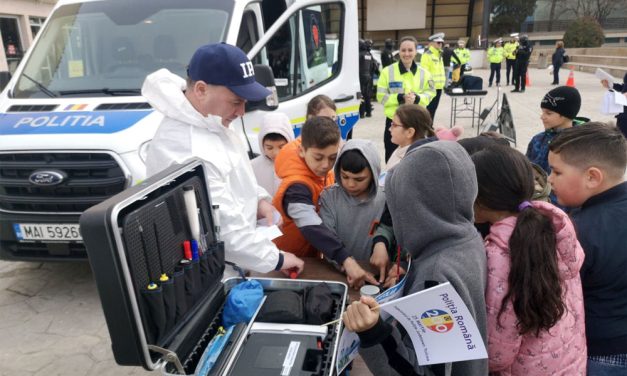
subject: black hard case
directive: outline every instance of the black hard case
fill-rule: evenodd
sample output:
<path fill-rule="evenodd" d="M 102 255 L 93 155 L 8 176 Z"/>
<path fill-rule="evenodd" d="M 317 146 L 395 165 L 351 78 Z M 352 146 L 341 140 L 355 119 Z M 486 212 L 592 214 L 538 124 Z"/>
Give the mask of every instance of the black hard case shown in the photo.
<path fill-rule="evenodd" d="M 89 209 L 80 218 L 81 231 L 95 278 L 112 343 L 112 348 L 116 362 L 121 365 L 142 366 L 148 370 L 160 369 L 165 374 L 192 374 L 202 352 L 216 332 L 226 295 L 242 279 L 236 278 L 221 281 L 224 268 L 224 245 L 216 239 L 208 186 L 202 161 L 194 159 L 180 165 L 173 166 Z M 208 249 L 201 288 L 184 313 L 160 331 L 156 332 L 150 322 L 155 320 L 152 307 L 144 298 L 149 281 L 157 281 L 161 272 L 173 277 L 183 255 L 181 243 L 191 237 L 182 196 L 183 187 L 194 186 L 200 213 L 200 221 Z M 303 372 L 295 374 L 328 376 L 334 374 L 341 322 L 329 327 L 329 333 L 323 343 L 322 367 L 316 372 Z M 237 338 L 232 338 L 233 346 L 223 350 L 221 374 L 229 375 L 245 345 L 250 326 L 238 331 Z M 276 290 L 288 289 L 299 292 L 322 281 L 257 278 L 266 293 Z M 347 287 L 344 283 L 326 281 L 333 294 L 335 304 L 334 317 L 340 318 L 346 303 Z"/>

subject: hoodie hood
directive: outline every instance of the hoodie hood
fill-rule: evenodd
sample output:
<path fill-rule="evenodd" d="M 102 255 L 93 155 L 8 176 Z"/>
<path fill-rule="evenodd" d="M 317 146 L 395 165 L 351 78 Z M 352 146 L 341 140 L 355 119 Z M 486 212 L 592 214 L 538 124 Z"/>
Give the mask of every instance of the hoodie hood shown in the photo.
<path fill-rule="evenodd" d="M 376 195 L 378 188 L 378 178 L 381 172 L 381 160 L 374 144 L 370 140 L 356 139 L 351 139 L 346 142 L 340 150 L 334 168 L 335 183 L 341 186 L 341 178 L 339 161 L 344 153 L 350 150 L 358 150 L 366 159 L 373 176 L 370 188 L 370 197 Z"/>
<path fill-rule="evenodd" d="M 557 259 L 560 276 L 563 280 L 567 280 L 579 275 L 580 270 L 584 260 L 584 253 L 577 239 L 574 227 L 568 216 L 560 209 L 549 203 L 541 201 L 532 201 L 532 206 L 543 215 L 551 220 L 556 236 Z M 509 249 L 509 241 L 516 225 L 517 219 L 514 215 L 493 224 L 490 229 L 490 233 L 486 239 L 486 242 L 492 242 L 502 249 Z"/>
<path fill-rule="evenodd" d="M 194 108 L 185 96 L 186 82 L 183 78 L 172 73 L 166 69 L 160 69 L 146 77 L 142 87 L 142 94 L 152 107 L 167 117 L 178 120 L 183 123 L 189 124 L 200 127 L 216 132 L 222 131 L 221 121 L 221 117 L 212 115 L 205 117 Z"/>
<path fill-rule="evenodd" d="M 265 136 L 271 133 L 279 134 L 285 138 L 288 143 L 292 142 L 295 138 L 293 128 L 287 115 L 280 112 L 272 112 L 264 115 L 263 122 L 258 135 L 259 150 L 263 155 L 263 140 Z"/>
<path fill-rule="evenodd" d="M 386 199 L 394 225 L 394 233 L 400 245 L 411 253 L 414 259 L 427 248 L 439 250 L 468 240 L 478 236 L 474 224 L 473 204 L 478 190 L 474 165 L 466 152 L 457 142 L 445 141 L 437 141 L 422 146 L 407 154 L 393 170 L 389 171 L 386 181 Z"/>

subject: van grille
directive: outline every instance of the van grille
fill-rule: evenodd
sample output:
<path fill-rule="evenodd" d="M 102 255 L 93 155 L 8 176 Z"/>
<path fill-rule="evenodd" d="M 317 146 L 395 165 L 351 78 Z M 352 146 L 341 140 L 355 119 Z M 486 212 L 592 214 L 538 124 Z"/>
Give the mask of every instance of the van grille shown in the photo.
<path fill-rule="evenodd" d="M 127 186 L 127 179 L 122 168 L 110 154 L 104 153 L 73 153 L 44 152 L 40 153 L 28 153 L 0 154 L 0 209 L 8 211 L 29 213 L 34 212 L 67 213 L 79 213 L 121 191 Z M 60 184 L 47 186 L 34 184 L 29 181 L 30 175 L 39 170 L 52 170 L 64 173 L 65 179 Z"/>
<path fill-rule="evenodd" d="M 116 103 L 102 104 L 96 107 L 94 111 L 103 110 L 131 110 L 150 109 L 152 108 L 150 104 L 143 102 L 136 102 L 134 103 Z"/>
<path fill-rule="evenodd" d="M 8 108 L 7 112 L 47 112 L 52 111 L 58 106 L 55 104 L 53 105 L 14 105 Z"/>

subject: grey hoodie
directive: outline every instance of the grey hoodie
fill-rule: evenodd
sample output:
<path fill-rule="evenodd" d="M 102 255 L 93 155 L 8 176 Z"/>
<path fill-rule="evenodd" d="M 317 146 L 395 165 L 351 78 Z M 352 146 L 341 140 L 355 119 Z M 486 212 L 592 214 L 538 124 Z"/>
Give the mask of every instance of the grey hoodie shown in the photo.
<path fill-rule="evenodd" d="M 368 198 L 362 201 L 348 194 L 341 184 L 340 165 L 336 163 L 334 169 L 336 183 L 323 191 L 320 200 L 320 215 L 324 225 L 336 233 L 343 243 L 349 254 L 357 260 L 369 260 L 372 248 L 372 238 L 369 234 L 374 221 L 378 221 L 383 211 L 385 200 L 384 193 L 378 189 L 377 177 L 380 173 L 380 159 L 375 146 L 372 142 L 367 140 L 354 139 L 348 141 L 339 152 L 337 159 L 338 163 L 342 155 L 349 150 L 358 150 L 366 159 L 373 175 Z"/>
<path fill-rule="evenodd" d="M 473 316 L 485 343 L 486 333 L 486 308 L 484 296 L 487 276 L 485 251 L 482 239 L 473 225 L 473 204 L 478 190 L 474 166 L 467 153 L 458 143 L 449 141 L 437 141 L 420 147 L 409 152 L 386 179 L 386 198 L 394 225 L 394 233 L 399 244 L 410 252 L 413 259 L 405 287 L 404 296 L 447 281 L 455 288 Z M 418 367 L 414 350 L 408 338 L 403 338 L 396 327 L 380 321 L 375 327 L 360 334 L 363 356 L 372 372 L 377 375 L 395 375 L 397 370 L 402 369 L 404 374 L 434 374 L 468 376 L 488 374 L 488 359 L 451 363 L 426 367 Z M 406 368 L 413 367 L 414 373 Z"/>

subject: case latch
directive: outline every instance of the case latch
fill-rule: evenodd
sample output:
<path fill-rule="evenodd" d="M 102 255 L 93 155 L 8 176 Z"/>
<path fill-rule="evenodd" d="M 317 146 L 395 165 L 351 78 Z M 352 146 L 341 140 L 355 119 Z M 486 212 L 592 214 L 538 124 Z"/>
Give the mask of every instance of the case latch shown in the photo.
<path fill-rule="evenodd" d="M 178 373 L 185 376 L 185 371 L 176 353 L 172 351 L 153 345 L 148 345 L 148 349 L 161 354 L 164 355 L 163 359 L 167 362 L 174 364 L 176 368 Z"/>

